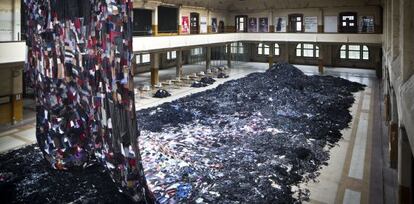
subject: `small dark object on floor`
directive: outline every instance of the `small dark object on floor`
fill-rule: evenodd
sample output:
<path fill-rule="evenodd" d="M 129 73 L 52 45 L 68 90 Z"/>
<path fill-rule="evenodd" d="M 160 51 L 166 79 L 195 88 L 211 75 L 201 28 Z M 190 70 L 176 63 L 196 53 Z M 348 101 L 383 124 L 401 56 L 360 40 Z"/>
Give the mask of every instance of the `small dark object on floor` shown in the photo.
<path fill-rule="evenodd" d="M 171 96 L 171 94 L 167 91 L 163 89 L 159 89 L 154 95 L 153 97 L 158 98 L 165 98 Z"/>
<path fill-rule="evenodd" d="M 191 87 L 196 88 L 204 87 L 208 86 L 208 84 L 198 81 L 194 81 L 191 86 Z"/>
<path fill-rule="evenodd" d="M 230 76 L 225 74 L 226 73 L 220 72 L 217 77 L 218 78 L 227 78 Z"/>
<path fill-rule="evenodd" d="M 215 80 L 211 77 L 204 77 L 202 78 L 201 78 L 200 82 L 207 84 L 212 84 L 217 81 Z"/>

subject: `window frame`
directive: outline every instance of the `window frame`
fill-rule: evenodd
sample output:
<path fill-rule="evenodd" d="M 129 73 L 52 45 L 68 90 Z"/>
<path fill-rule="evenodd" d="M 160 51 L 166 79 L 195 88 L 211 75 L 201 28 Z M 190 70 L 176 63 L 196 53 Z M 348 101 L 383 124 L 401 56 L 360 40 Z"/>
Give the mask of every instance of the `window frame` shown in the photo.
<path fill-rule="evenodd" d="M 339 12 L 338 23 L 338 32 L 343 33 L 358 33 L 358 16 L 356 12 L 341 12 L 340 14 Z M 352 17 L 352 19 L 346 18 L 347 19 L 343 19 L 346 17 Z M 352 24 L 354 25 L 351 25 Z"/>
<path fill-rule="evenodd" d="M 319 58 L 320 54 L 320 49 L 318 45 L 317 44 L 309 43 L 298 43 L 296 47 L 296 57 L 311 58 Z M 305 57 L 305 53 L 309 53 L 304 51 L 312 51 L 312 56 L 306 55 Z M 310 46 L 312 47 L 308 47 L 308 45 Z"/>
<path fill-rule="evenodd" d="M 288 14 L 289 24 L 289 32 L 294 33 L 303 33 L 304 31 L 304 15 L 302 14 L 290 14 L 289 16 Z M 298 30 L 298 23 L 300 23 L 300 30 Z M 297 19 L 300 18 L 300 20 Z"/>
<path fill-rule="evenodd" d="M 248 25 L 248 21 L 247 23 L 248 16 L 246 15 L 237 15 L 239 16 L 235 16 L 235 30 L 236 28 L 235 32 L 246 32 L 248 31 L 247 27 Z M 243 22 L 240 21 L 240 19 L 243 19 Z M 242 24 L 243 29 L 239 28 L 241 27 Z"/>
<path fill-rule="evenodd" d="M 339 59 L 342 60 L 365 61 L 369 61 L 370 59 L 370 51 L 368 46 L 367 45 L 355 44 L 344 44 L 340 46 L 339 51 Z M 358 52 L 358 54 L 359 58 L 350 58 L 350 52 Z M 358 46 L 358 49 L 350 49 L 350 46 Z M 343 54 L 345 54 L 344 56 L 343 58 Z"/>
<path fill-rule="evenodd" d="M 230 44 L 230 50 L 231 54 L 244 54 L 245 48 L 244 50 L 244 46 L 242 42 L 234 42 Z M 228 50 L 226 45 L 226 51 L 224 52 L 228 53 Z"/>
<path fill-rule="evenodd" d="M 257 47 L 256 51 L 257 55 L 262 56 L 269 56 L 270 54 L 270 52 L 271 46 L 267 44 L 263 43 L 258 43 L 256 49 Z M 274 51 L 273 55 L 275 56 L 279 56 L 280 54 L 280 47 L 278 43 L 274 43 Z M 268 54 L 266 54 L 266 49 L 267 51 Z"/>
<path fill-rule="evenodd" d="M 177 57 L 176 51 L 167 51 L 167 59 L 168 61 L 172 61 L 176 59 Z"/>
<path fill-rule="evenodd" d="M 143 65 L 150 64 L 151 62 L 151 58 L 150 53 L 142 53 L 140 54 L 136 54 L 136 64 L 139 65 Z M 145 62 L 144 60 L 145 58 Z"/>
<path fill-rule="evenodd" d="M 198 47 L 196 48 L 192 48 L 190 52 L 190 55 L 193 56 L 199 56 L 203 55 L 204 52 L 202 47 Z"/>

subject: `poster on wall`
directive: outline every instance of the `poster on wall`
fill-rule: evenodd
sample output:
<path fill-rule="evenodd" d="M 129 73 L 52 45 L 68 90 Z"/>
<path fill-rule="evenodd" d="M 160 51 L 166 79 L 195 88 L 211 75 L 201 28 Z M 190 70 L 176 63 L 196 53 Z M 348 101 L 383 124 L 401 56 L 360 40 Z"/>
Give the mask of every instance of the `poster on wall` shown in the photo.
<path fill-rule="evenodd" d="M 305 32 L 317 32 L 318 25 L 317 18 L 318 17 L 306 17 L 304 18 Z"/>
<path fill-rule="evenodd" d="M 259 18 L 259 32 L 268 32 L 268 18 L 266 17 L 262 18 Z"/>
<path fill-rule="evenodd" d="M 324 19 L 324 32 L 329 33 L 337 33 L 338 31 L 338 17 L 336 16 L 325 16 Z"/>
<path fill-rule="evenodd" d="M 181 32 L 184 33 L 189 33 L 189 17 L 187 16 L 182 16 L 182 28 Z"/>
<path fill-rule="evenodd" d="M 204 16 L 200 17 L 200 33 L 207 33 L 207 17 L 202 17 Z"/>
<path fill-rule="evenodd" d="M 276 17 L 275 20 L 275 32 L 286 32 L 286 17 Z"/>
<path fill-rule="evenodd" d="M 257 22 L 257 18 L 249 18 L 248 21 L 248 32 L 258 32 Z"/>
<path fill-rule="evenodd" d="M 218 29 L 217 18 L 213 18 L 211 19 L 212 21 L 211 20 L 212 24 L 211 27 L 212 25 L 212 32 L 214 33 L 218 32 Z"/>
<path fill-rule="evenodd" d="M 375 31 L 374 26 L 374 17 L 372 16 L 361 16 L 360 19 L 359 28 L 359 32 L 364 33 L 373 33 Z"/>

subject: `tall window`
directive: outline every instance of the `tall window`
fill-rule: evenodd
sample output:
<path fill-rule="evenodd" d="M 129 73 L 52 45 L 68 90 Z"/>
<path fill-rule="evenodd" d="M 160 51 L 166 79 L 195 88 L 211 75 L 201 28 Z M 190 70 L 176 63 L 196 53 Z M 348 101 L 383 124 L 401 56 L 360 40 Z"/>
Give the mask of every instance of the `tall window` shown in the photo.
<path fill-rule="evenodd" d="M 236 16 L 235 18 L 236 28 L 236 32 L 247 32 L 247 16 Z"/>
<path fill-rule="evenodd" d="M 258 49 L 257 51 L 258 55 L 269 55 L 270 49 L 269 45 L 267 45 L 263 43 L 259 43 L 257 49 Z"/>
<path fill-rule="evenodd" d="M 317 45 L 306 43 L 299 43 L 296 48 L 296 56 L 301 57 L 307 57 L 318 58 L 319 56 L 319 48 Z"/>
<path fill-rule="evenodd" d="M 176 51 L 171 51 L 167 52 L 167 60 L 172 60 L 176 59 Z"/>
<path fill-rule="evenodd" d="M 274 55 L 277 56 L 281 55 L 280 54 L 280 48 L 278 43 L 275 43 L 274 51 Z"/>
<path fill-rule="evenodd" d="M 352 59 L 361 60 L 359 59 L 365 60 L 369 60 L 369 48 L 365 45 L 342 45 L 340 49 L 340 58 L 343 59 Z"/>
<path fill-rule="evenodd" d="M 201 55 L 203 54 L 203 49 L 201 48 L 195 48 L 191 49 L 191 54 L 192 56 Z"/>
<path fill-rule="evenodd" d="M 231 53 L 234 54 L 243 54 L 245 50 L 244 51 L 244 46 L 242 42 L 233 42 L 235 43 L 231 43 Z M 226 46 L 226 48 L 226 54 L 228 51 Z"/>
<path fill-rule="evenodd" d="M 289 16 L 289 24 L 290 32 L 303 32 L 303 15 L 301 14 L 292 14 L 290 15 Z"/>
<path fill-rule="evenodd" d="M 137 54 L 136 57 L 136 63 L 139 64 L 145 64 L 150 63 L 150 54 Z"/>
<path fill-rule="evenodd" d="M 348 33 L 357 33 L 358 31 L 357 17 L 357 13 L 353 12 L 344 12 L 339 14 L 339 32 Z"/>

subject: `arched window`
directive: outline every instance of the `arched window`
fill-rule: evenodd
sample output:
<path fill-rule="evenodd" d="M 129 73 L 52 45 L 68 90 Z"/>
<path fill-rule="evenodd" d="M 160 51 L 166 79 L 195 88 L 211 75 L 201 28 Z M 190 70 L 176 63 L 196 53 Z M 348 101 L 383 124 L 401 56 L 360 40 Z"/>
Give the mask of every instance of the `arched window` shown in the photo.
<path fill-rule="evenodd" d="M 307 57 L 318 58 L 319 56 L 319 46 L 313 44 L 307 43 L 299 43 L 296 48 L 296 56 L 301 57 Z"/>
<path fill-rule="evenodd" d="M 369 60 L 369 50 L 368 46 L 364 45 L 342 45 L 340 49 L 340 59 L 344 59 L 365 60 Z"/>
<path fill-rule="evenodd" d="M 259 55 L 269 55 L 270 50 L 270 46 L 263 43 L 259 43 L 257 49 L 258 56 Z"/>
<path fill-rule="evenodd" d="M 270 46 L 266 44 L 262 43 L 259 43 L 257 49 L 257 54 L 260 55 L 269 55 L 270 53 Z M 280 55 L 280 49 L 279 44 L 275 43 L 274 46 L 275 46 L 274 49 L 274 55 L 276 56 Z"/>
<path fill-rule="evenodd" d="M 274 55 L 277 56 L 281 55 L 280 54 L 280 48 L 278 43 L 275 43 Z"/>

